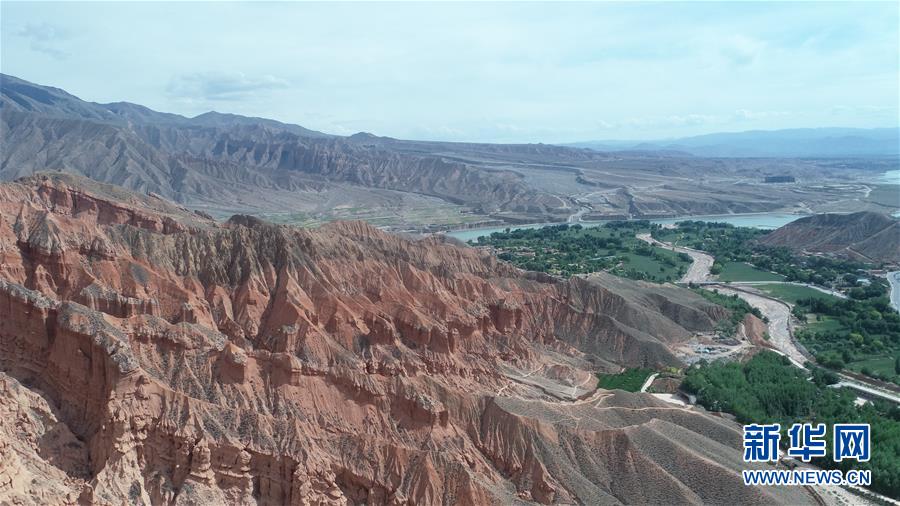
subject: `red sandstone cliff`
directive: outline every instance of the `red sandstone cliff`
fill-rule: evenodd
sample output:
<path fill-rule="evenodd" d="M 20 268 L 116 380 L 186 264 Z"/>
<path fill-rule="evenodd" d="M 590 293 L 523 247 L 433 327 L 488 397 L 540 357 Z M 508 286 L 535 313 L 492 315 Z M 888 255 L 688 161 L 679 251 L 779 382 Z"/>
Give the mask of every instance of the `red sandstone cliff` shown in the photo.
<path fill-rule="evenodd" d="M 222 225 L 161 200 L 57 174 L 0 185 L 0 412 L 16 412 L 24 421 L 0 420 L 0 454 L 17 458 L 0 468 L 0 496 L 35 502 L 117 504 L 412 504 L 567 503 L 810 502 L 803 492 L 747 488 L 739 480 L 739 432 L 728 421 L 664 404 L 648 395 L 593 391 L 595 370 L 626 365 L 677 364 L 669 346 L 713 327 L 722 310 L 683 290 L 605 277 L 565 282 L 517 270 L 475 250 L 428 239 L 412 242 L 353 221 L 305 231 L 239 216 Z"/>

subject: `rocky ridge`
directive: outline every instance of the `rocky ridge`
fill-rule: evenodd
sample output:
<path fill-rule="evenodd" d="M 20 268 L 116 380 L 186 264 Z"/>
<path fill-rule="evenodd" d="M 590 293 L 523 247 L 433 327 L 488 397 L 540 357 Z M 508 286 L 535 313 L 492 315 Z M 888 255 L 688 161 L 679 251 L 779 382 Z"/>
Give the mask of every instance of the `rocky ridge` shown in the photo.
<path fill-rule="evenodd" d="M 153 192 L 172 200 L 199 205 L 224 201 L 259 201 L 254 196 L 263 191 L 297 192 L 316 195 L 339 185 L 420 194 L 471 207 L 483 213 L 502 211 L 551 215 L 564 203 L 558 198 L 527 186 L 517 172 L 485 169 L 431 153 L 399 150 L 350 138 L 334 136 L 271 120 L 211 112 L 192 118 L 158 112 L 136 104 L 124 103 L 101 104 L 86 102 L 59 89 L 37 85 L 11 76 L 0 75 L 0 138 L 5 148 L 0 159 L 0 179 L 11 180 L 40 170 L 68 171 L 142 192 Z"/>
<path fill-rule="evenodd" d="M 776 230 L 760 239 L 761 243 L 771 246 L 783 246 L 798 251 L 826 254 L 868 262 L 900 264 L 900 221 L 887 215 L 873 212 L 858 212 L 846 214 L 821 214 L 798 219 Z"/>
<path fill-rule="evenodd" d="M 516 270 L 490 256 L 434 238 L 416 241 L 387 234 L 361 222 L 336 223 L 314 231 L 278 226 L 240 215 L 223 224 L 153 196 L 139 195 L 74 176 L 50 174 L 0 185 L 0 386 L 5 394 L 0 410 L 19 413 L 23 423 L 0 422 L 0 451 L 22 463 L 0 467 L 0 496 L 34 502 L 114 504 L 387 504 L 586 503 L 811 502 L 804 491 L 746 488 L 740 481 L 739 431 L 733 423 L 692 410 L 676 409 L 648 395 L 593 389 L 592 373 L 628 365 L 678 364 L 669 347 L 714 327 L 723 310 L 684 290 L 603 277 L 565 281 Z M 41 477 L 49 486 L 38 486 L 28 477 Z"/>

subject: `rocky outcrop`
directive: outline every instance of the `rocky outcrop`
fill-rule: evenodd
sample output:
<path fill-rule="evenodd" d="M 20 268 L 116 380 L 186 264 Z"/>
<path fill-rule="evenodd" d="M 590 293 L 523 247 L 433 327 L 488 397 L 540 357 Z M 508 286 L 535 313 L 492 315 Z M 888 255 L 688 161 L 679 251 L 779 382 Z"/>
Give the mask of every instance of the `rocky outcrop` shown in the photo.
<path fill-rule="evenodd" d="M 0 186 L 0 365 L 8 398 L 29 397 L 30 409 L 50 413 L 22 433 L 0 426 L 0 452 L 24 445 L 33 450 L 15 452 L 22 465 L 0 467 L 0 498 L 29 497 L 33 502 L 115 504 L 481 504 L 522 501 L 541 503 L 690 502 L 809 502 L 803 492 L 738 487 L 738 428 L 698 412 L 670 408 L 648 396 L 598 391 L 576 400 L 563 394 L 588 382 L 596 370 L 624 365 L 677 365 L 670 347 L 714 327 L 721 309 L 684 290 L 606 278 L 564 281 L 519 271 L 475 249 L 451 245 L 438 238 L 415 241 L 393 236 L 360 222 L 337 223 L 312 231 L 280 226 L 242 215 L 221 224 L 165 202 L 67 176 L 44 175 Z M 57 495 L 37 491 L 31 476 L 43 477 Z"/>

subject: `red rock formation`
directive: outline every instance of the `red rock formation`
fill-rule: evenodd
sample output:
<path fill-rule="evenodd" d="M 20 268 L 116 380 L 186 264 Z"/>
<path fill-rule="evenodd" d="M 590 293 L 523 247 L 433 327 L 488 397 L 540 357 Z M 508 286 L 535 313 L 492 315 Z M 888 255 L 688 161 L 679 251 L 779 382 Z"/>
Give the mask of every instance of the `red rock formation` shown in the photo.
<path fill-rule="evenodd" d="M 684 290 L 605 278 L 562 282 L 542 275 L 526 274 L 477 251 L 431 239 L 412 241 L 383 233 L 363 223 L 339 223 L 311 231 L 272 225 L 250 217 L 236 217 L 223 225 L 160 200 L 65 176 L 43 176 L 0 186 L 0 370 L 54 410 L 55 417 L 84 446 L 61 459 L 29 454 L 28 470 L 68 483 L 62 502 L 177 504 L 482 504 L 520 500 L 539 502 L 728 502 L 809 501 L 802 492 L 753 490 L 739 483 L 738 431 L 725 421 L 663 404 L 649 396 L 592 391 L 592 372 L 609 366 L 677 364 L 669 348 L 697 331 L 712 329 L 721 309 Z M 0 468 L 0 490 L 21 491 L 24 479 Z M 2 429 L 2 451 L 22 438 Z"/>

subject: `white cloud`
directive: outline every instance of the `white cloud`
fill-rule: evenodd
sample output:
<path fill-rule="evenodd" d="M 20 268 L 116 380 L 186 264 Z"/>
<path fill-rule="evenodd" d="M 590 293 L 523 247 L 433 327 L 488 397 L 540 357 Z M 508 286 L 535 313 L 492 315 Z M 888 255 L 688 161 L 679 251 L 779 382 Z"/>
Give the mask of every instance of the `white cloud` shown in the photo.
<path fill-rule="evenodd" d="M 70 38 L 68 31 L 60 27 L 44 22 L 40 23 L 28 23 L 15 34 L 28 40 L 30 49 L 50 56 L 55 59 L 62 60 L 69 57 L 70 53 L 58 47 L 60 43 L 65 41 Z"/>
<path fill-rule="evenodd" d="M 734 117 L 739 120 L 758 120 L 782 118 L 790 116 L 791 113 L 787 111 L 755 111 L 744 109 L 739 109 L 734 112 Z"/>
<path fill-rule="evenodd" d="M 364 131 L 393 137 L 526 142 L 560 142 L 598 138 L 653 138 L 689 136 L 713 131 L 828 126 L 896 126 L 900 69 L 896 55 L 900 9 L 895 3 L 660 3 L 362 3 L 227 3 L 177 2 L 74 3 L 4 2 L 2 26 L 2 71 L 29 80 L 62 88 L 88 100 L 103 102 L 129 100 L 160 110 L 192 115 L 212 110 L 267 117 L 337 134 Z M 874 104 L 895 114 L 865 108 Z M 54 58 L 37 57 L 36 49 Z"/>
<path fill-rule="evenodd" d="M 203 72 L 180 75 L 171 80 L 166 90 L 169 95 L 175 98 L 191 101 L 225 101 L 244 100 L 269 90 L 289 88 L 289 81 L 271 75 L 249 76 L 240 72 Z"/>
<path fill-rule="evenodd" d="M 756 62 L 764 52 L 766 45 L 763 41 L 743 35 L 735 34 L 723 41 L 721 51 L 724 56 L 734 64 L 739 66 L 750 65 Z"/>

